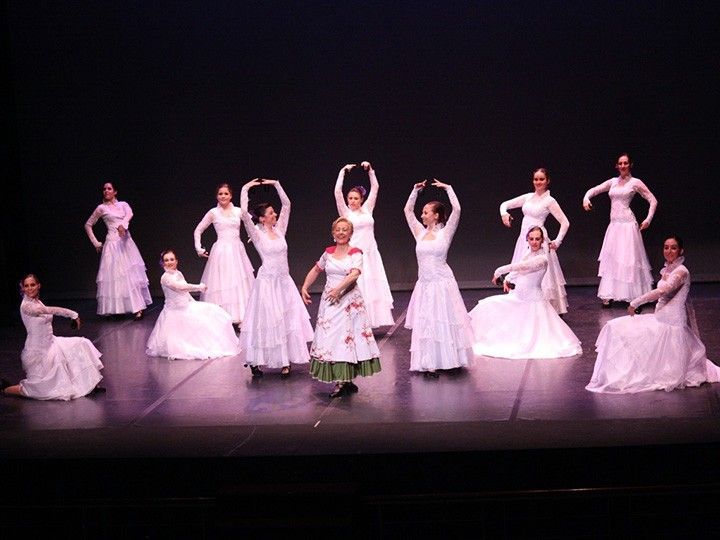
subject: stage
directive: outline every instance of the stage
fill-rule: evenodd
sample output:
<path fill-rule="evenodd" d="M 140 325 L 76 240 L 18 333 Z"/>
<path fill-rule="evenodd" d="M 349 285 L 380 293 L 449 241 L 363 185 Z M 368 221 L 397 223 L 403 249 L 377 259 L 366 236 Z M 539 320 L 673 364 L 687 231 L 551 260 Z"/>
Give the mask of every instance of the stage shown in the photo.
<path fill-rule="evenodd" d="M 77 527 L 103 535 L 109 523 L 133 509 L 156 534 L 194 531 L 198 534 L 276 528 L 322 529 L 322 522 L 309 514 L 317 497 L 333 508 L 348 500 L 370 512 L 364 520 L 355 514 L 341 517 L 348 524 L 392 536 L 406 530 L 457 530 L 482 525 L 490 535 L 533 535 L 544 518 L 548 535 L 575 536 L 548 517 L 565 504 L 588 505 L 587 519 L 596 517 L 598 505 L 624 496 L 627 501 L 686 498 L 689 489 L 707 503 L 720 492 L 715 463 L 720 440 L 720 385 L 628 395 L 599 395 L 583 390 L 593 370 L 595 337 L 605 321 L 624 314 L 624 307 L 602 310 L 592 287 L 569 288 L 570 311 L 565 319 L 583 343 L 583 355 L 578 358 L 516 361 L 476 357 L 470 368 L 431 379 L 408 371 L 410 332 L 402 325 L 410 293 L 394 293 L 397 324 L 378 333 L 383 371 L 376 376 L 358 381 L 359 393 L 333 400 L 327 396 L 332 386 L 311 380 L 304 366 L 296 366 L 288 380 L 268 369 L 262 379 L 253 380 L 241 357 L 193 361 L 146 357 L 144 345 L 163 304 L 160 297 L 139 323 L 127 318 L 102 319 L 94 314 L 94 300 L 48 302 L 78 309 L 84 322 L 81 332 L 103 352 L 105 393 L 68 402 L 43 402 L 5 397 L 0 401 L 3 477 L 18 488 L 14 493 L 5 489 L 4 519 L 12 531 L 26 526 L 20 517 L 39 504 L 53 515 L 47 531 Z M 717 361 L 720 350 L 717 311 L 720 300 L 720 284 L 695 284 L 691 295 L 708 357 Z M 14 381 L 22 376 L 19 356 L 25 334 L 20 323 L 2 329 L 1 375 Z M 125 508 L 101 523 L 78 509 L 99 506 Z M 624 515 L 622 523 L 599 535 L 625 531 L 630 505 L 604 509 L 605 513 Z M 465 290 L 466 307 L 499 290 Z M 295 511 L 277 512 L 275 498 L 286 497 Z M 534 510 L 518 521 L 512 509 L 520 504 L 526 513 L 529 500 Z M 56 335 L 72 334 L 63 320 L 55 318 Z M 662 523 L 677 515 L 675 502 L 662 511 Z M 471 515 L 457 521 L 458 505 L 474 509 Z M 135 532 L 124 518 L 118 529 L 134 536 Z M 171 521 L 160 508 L 173 508 Z M 310 312 L 314 320 L 317 296 Z"/>

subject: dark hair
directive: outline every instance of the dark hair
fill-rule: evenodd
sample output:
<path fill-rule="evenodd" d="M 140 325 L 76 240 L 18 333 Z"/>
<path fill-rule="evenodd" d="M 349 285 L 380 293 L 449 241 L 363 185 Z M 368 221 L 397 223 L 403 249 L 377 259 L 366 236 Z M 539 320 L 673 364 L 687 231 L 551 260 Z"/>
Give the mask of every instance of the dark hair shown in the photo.
<path fill-rule="evenodd" d="M 545 240 L 543 229 L 539 226 L 532 226 L 534 227 L 530 228 L 526 234 L 526 240 L 530 239 L 529 238 L 530 233 L 536 230 L 541 232 L 541 238 L 544 242 L 544 238 Z"/>
<path fill-rule="evenodd" d="M 114 191 L 118 191 L 115 182 L 112 180 L 105 180 L 102 185 L 104 189 L 105 184 L 110 184 L 112 187 Z"/>
<path fill-rule="evenodd" d="M 356 185 L 358 186 L 354 186 L 349 190 L 348 194 L 353 191 L 357 192 L 360 196 L 362 200 L 364 200 L 367 193 L 367 192 L 366 188 L 360 185 Z"/>
<path fill-rule="evenodd" d="M 233 195 L 233 191 L 231 187 L 228 183 L 222 183 L 218 185 L 216 189 L 216 196 L 217 194 L 221 188 L 225 188 L 229 191 L 231 196 Z"/>
<path fill-rule="evenodd" d="M 446 224 L 447 218 L 446 212 L 444 204 L 438 201 L 431 201 L 426 204 L 431 206 L 433 212 L 438 214 L 438 223 Z"/>
<path fill-rule="evenodd" d="M 272 203 L 265 202 L 256 205 L 253 209 L 251 213 L 252 218 L 254 223 L 259 223 L 260 217 L 264 216 L 268 208 L 272 208 Z"/>
<path fill-rule="evenodd" d="M 680 249 L 680 250 L 684 250 L 684 243 L 682 238 L 676 235 L 670 235 L 664 240 L 673 239 L 674 239 L 678 245 Z"/>
<path fill-rule="evenodd" d="M 549 183 L 550 179 L 550 176 L 546 168 L 544 167 L 538 167 L 540 168 L 536 168 L 533 172 L 533 176 L 536 172 L 542 172 L 545 176 Z"/>
<path fill-rule="evenodd" d="M 164 267 L 164 261 L 163 263 L 164 256 L 170 253 L 174 254 L 177 262 L 178 261 L 179 263 L 179 259 L 174 249 L 170 248 L 171 249 L 166 249 L 161 252 L 160 265 L 162 267 Z"/>
<path fill-rule="evenodd" d="M 619 154 L 617 159 L 619 160 L 620 158 L 624 156 L 627 157 L 630 164 L 632 167 L 632 162 L 633 162 L 632 158 L 629 153 L 625 152 L 623 152 Z"/>
<path fill-rule="evenodd" d="M 42 284 L 40 280 L 35 273 L 29 273 L 27 274 L 26 274 L 21 278 L 19 282 L 20 296 L 24 296 L 24 288 L 23 290 L 24 281 L 29 278 L 34 278 L 36 282 L 40 285 Z"/>

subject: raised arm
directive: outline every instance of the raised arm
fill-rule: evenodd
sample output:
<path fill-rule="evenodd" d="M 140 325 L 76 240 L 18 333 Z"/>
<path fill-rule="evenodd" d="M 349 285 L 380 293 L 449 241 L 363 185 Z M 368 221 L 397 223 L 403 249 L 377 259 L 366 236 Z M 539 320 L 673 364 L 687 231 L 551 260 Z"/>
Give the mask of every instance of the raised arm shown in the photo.
<path fill-rule="evenodd" d="M 275 188 L 279 196 L 282 207 L 280 211 L 276 226 L 276 228 L 284 237 L 286 234 L 290 218 L 291 208 L 291 204 L 290 200 L 281 186 L 279 181 L 275 180 L 266 180 L 265 183 L 274 183 Z"/>
<path fill-rule="evenodd" d="M 494 273 L 493 280 L 494 282 L 500 276 L 511 272 L 520 274 L 533 272 L 541 269 L 547 266 L 547 255 L 543 254 L 539 254 L 522 260 L 515 263 L 508 264 L 497 268 Z"/>
<path fill-rule="evenodd" d="M 632 300 L 627 313 L 633 315 L 636 308 L 644 304 L 656 301 L 663 296 L 679 289 L 688 280 L 689 272 L 685 267 L 679 268 L 672 272 L 670 276 L 662 280 L 658 285 L 658 287 Z M 633 313 L 629 312 L 632 307 Z"/>
<path fill-rule="evenodd" d="M 198 256 L 207 256 L 207 251 L 201 246 L 201 236 L 204 231 L 213 223 L 214 219 L 214 215 L 211 209 L 205 215 L 201 221 L 196 227 L 194 231 L 194 246 Z"/>
<path fill-rule="evenodd" d="M 98 241 L 94 234 L 93 227 L 102 216 L 101 206 L 98 206 L 93 212 L 86 222 L 84 226 L 86 233 L 92 244 L 98 252 L 101 250 L 103 245 L 102 242 Z"/>
<path fill-rule="evenodd" d="M 257 245 L 259 240 L 259 233 L 253 221 L 248 209 L 249 201 L 249 188 L 262 184 L 255 179 L 242 186 L 240 197 L 241 218 L 245 226 L 245 228 L 252 242 Z"/>
<path fill-rule="evenodd" d="M 415 217 L 414 209 L 420 189 L 424 188 L 426 181 L 415 184 L 407 201 L 404 208 L 404 213 L 409 227 L 414 237 L 417 239 L 424 229 L 423 224 Z"/>
<path fill-rule="evenodd" d="M 649 204 L 649 208 L 647 216 L 640 226 L 640 229 L 643 230 L 648 228 L 656 210 L 658 202 L 656 198 L 643 182 L 639 179 L 635 179 L 636 181 L 634 188 L 636 192 L 640 194 Z"/>
<path fill-rule="evenodd" d="M 594 187 L 589 189 L 586 193 L 583 199 L 583 206 L 586 211 L 592 210 L 592 205 L 590 201 L 591 198 L 601 193 L 609 191 L 611 187 L 612 183 L 612 179 L 608 179 L 608 180 Z"/>
<path fill-rule="evenodd" d="M 561 244 L 569 228 L 570 224 L 568 219 L 557 202 L 558 201 L 553 201 L 548 208 L 550 212 L 558 222 L 560 226 L 558 234 L 555 239 L 550 241 L 549 245 L 551 249 L 557 249 Z"/>
<path fill-rule="evenodd" d="M 348 164 L 340 169 L 335 186 L 334 194 L 338 213 L 340 217 L 345 217 L 349 211 L 343 193 L 343 187 L 346 173 L 357 165 L 352 164 Z"/>
<path fill-rule="evenodd" d="M 369 161 L 363 161 L 361 165 L 368 173 L 370 184 L 370 191 L 368 196 L 362 207 L 368 212 L 372 214 L 376 203 L 379 190 L 379 184 L 374 170 Z"/>
<path fill-rule="evenodd" d="M 60 307 L 46 306 L 40 302 L 34 301 L 29 302 L 24 302 L 21 306 L 22 311 L 27 315 L 34 317 L 37 317 L 45 315 L 55 315 L 73 319 L 73 320 L 78 319 L 79 315 L 77 312 L 69 309 Z"/>
<path fill-rule="evenodd" d="M 522 206 L 529 195 L 528 194 L 524 194 L 509 200 L 502 202 L 500 206 L 500 213 L 502 221 L 505 226 L 510 227 L 513 217 L 509 214 L 508 210 L 511 209 L 522 207 Z"/>
<path fill-rule="evenodd" d="M 461 209 L 460 203 L 451 185 L 449 185 L 434 179 L 432 186 L 438 187 L 446 191 L 451 205 L 452 211 L 445 225 L 445 234 L 448 239 L 452 239 L 459 224 Z"/>

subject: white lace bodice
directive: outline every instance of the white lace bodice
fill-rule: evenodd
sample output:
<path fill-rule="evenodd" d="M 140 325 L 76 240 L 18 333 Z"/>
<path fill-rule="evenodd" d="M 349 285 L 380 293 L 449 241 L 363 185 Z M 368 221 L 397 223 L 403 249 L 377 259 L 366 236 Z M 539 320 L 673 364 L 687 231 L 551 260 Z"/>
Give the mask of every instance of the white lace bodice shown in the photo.
<path fill-rule="evenodd" d="M 431 231 L 434 237 L 431 241 L 425 239 L 429 232 L 416 217 L 414 213 L 414 208 L 418 193 L 417 189 L 413 190 L 405 206 L 405 216 L 412 233 L 416 240 L 416 251 L 418 266 L 418 281 L 429 281 L 446 278 L 454 278 L 454 274 L 446 261 L 449 248 L 458 226 L 461 210 L 459 201 L 452 188 L 448 187 L 447 191 L 452 207 L 452 211 L 444 227 L 436 227 Z"/>
<path fill-rule="evenodd" d="M 521 207 L 523 214 L 523 218 L 521 226 L 521 235 L 526 234 L 529 229 L 535 226 L 541 226 L 545 232 L 545 237 L 548 238 L 544 225 L 548 215 L 552 214 L 561 226 L 557 236 L 553 241 L 559 246 L 562 242 L 569 228 L 569 221 L 555 199 L 551 196 L 549 191 L 545 191 L 543 194 L 529 193 L 504 202 L 500 206 L 500 212 L 501 216 L 507 214 L 509 209 Z"/>
<path fill-rule="evenodd" d="M 75 319 L 78 317 L 78 313 L 69 309 L 58 307 L 49 307 L 44 305 L 38 298 L 34 299 L 23 297 L 20 310 L 22 320 L 27 332 L 25 346 L 25 350 L 38 350 L 47 351 L 52 344 L 53 337 L 52 320 L 54 315 Z"/>
<path fill-rule="evenodd" d="M 99 219 L 103 220 L 107 228 L 106 240 L 116 240 L 120 238 L 117 228 L 121 225 L 128 231 L 130 222 L 133 216 L 133 213 L 129 204 L 122 201 L 109 202 L 98 205 L 86 222 L 85 229 L 92 244 L 98 248 L 101 244 L 94 234 L 92 227 L 96 224 Z"/>
<path fill-rule="evenodd" d="M 542 281 L 547 269 L 548 261 L 547 254 L 543 252 L 535 254 L 528 252 L 522 260 L 518 262 L 502 266 L 495 270 L 494 276 L 498 277 L 504 274 L 508 274 L 507 280 L 516 286 L 508 293 L 517 297 L 525 301 L 544 301 L 545 299 L 542 289 Z"/>
<path fill-rule="evenodd" d="M 684 265 L 684 257 L 680 257 L 671 264 L 667 264 L 661 271 L 661 278 L 655 289 L 631 301 L 630 306 L 637 307 L 649 302 L 657 301 L 655 316 L 660 321 L 675 326 L 683 326 L 687 324 L 687 315 L 686 304 L 691 282 L 689 270 Z"/>
<path fill-rule="evenodd" d="M 166 271 L 161 278 L 161 285 L 165 298 L 165 307 L 172 309 L 180 309 L 184 307 L 195 300 L 190 294 L 190 292 L 203 290 L 200 285 L 187 283 L 183 275 L 178 269 L 174 271 Z"/>
<path fill-rule="evenodd" d="M 196 251 L 200 254 L 206 252 L 201 243 L 201 235 L 212 223 L 217 235 L 218 241 L 239 241 L 240 237 L 241 217 L 242 211 L 230 203 L 230 212 L 228 216 L 219 205 L 208 211 L 196 228 L 194 232 L 194 243 Z"/>
<path fill-rule="evenodd" d="M 326 292 L 338 286 L 354 268 L 362 272 L 362 252 L 358 249 L 352 249 L 343 259 L 338 259 L 333 256 L 334 247 L 329 247 L 323 254 L 316 264 L 318 268 L 326 273 L 326 282 L 324 290 Z"/>
<path fill-rule="evenodd" d="M 630 208 L 630 204 L 635 194 L 638 193 L 649 202 L 649 209 L 645 221 L 649 224 L 653 217 L 657 206 L 657 200 L 643 182 L 639 179 L 632 177 L 625 181 L 618 177 L 610 179 L 603 183 L 588 190 L 584 198 L 584 204 L 589 203 L 591 198 L 600 193 L 607 191 L 611 201 L 610 220 L 617 222 L 636 222 L 636 217 Z"/>
<path fill-rule="evenodd" d="M 350 243 L 364 251 L 377 249 L 377 244 L 374 235 L 374 222 L 373 213 L 376 202 L 379 189 L 379 184 L 374 170 L 369 170 L 368 172 L 371 188 L 367 198 L 359 210 L 351 210 L 347 205 L 342 191 L 345 175 L 345 168 L 340 170 L 336 183 L 334 193 L 339 216 L 347 218 L 353 225 L 353 235 Z"/>

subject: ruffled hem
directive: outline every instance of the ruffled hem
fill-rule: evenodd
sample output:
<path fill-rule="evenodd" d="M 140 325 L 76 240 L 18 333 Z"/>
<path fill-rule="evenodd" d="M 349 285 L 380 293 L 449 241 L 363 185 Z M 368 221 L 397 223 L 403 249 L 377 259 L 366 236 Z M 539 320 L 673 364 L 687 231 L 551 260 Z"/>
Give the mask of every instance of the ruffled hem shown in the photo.
<path fill-rule="evenodd" d="M 234 322 L 241 322 L 244 318 L 254 281 L 253 269 L 242 243 L 237 239 L 231 240 L 219 240 L 212 246 L 201 280 L 208 288 L 201 294 L 200 299 L 220 306 L 230 314 Z"/>
<path fill-rule="evenodd" d="M 359 376 L 364 377 L 372 376 L 382 370 L 379 358 L 375 358 L 364 360 L 354 364 L 343 362 L 324 362 L 315 358 L 311 358 L 310 367 L 310 373 L 312 378 L 323 382 L 345 382 L 350 381 Z"/>

